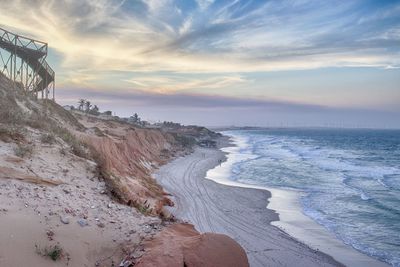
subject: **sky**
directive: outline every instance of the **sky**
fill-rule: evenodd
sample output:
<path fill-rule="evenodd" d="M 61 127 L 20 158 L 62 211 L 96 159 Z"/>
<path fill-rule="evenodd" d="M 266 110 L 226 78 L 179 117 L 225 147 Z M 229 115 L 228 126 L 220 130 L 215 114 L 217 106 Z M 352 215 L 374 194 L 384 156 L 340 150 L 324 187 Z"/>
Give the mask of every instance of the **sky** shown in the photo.
<path fill-rule="evenodd" d="M 171 120 L 188 124 L 199 124 L 209 126 L 307 126 L 400 128 L 400 0 L 346 0 L 342 1 L 286 0 L 263 1 L 258 0 L 59 0 L 0 0 L 0 27 L 47 42 L 49 47 L 48 61 L 56 72 L 56 101 L 61 104 L 76 104 L 79 98 L 87 98 L 103 110 L 111 110 L 121 116 L 129 116 L 136 112 L 144 119 L 155 121 Z"/>

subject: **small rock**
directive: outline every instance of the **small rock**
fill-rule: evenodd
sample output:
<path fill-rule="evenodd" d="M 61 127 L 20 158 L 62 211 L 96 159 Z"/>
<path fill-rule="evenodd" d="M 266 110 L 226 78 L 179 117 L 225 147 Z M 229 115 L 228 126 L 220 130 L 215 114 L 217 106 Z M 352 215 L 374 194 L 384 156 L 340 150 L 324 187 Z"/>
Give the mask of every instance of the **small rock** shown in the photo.
<path fill-rule="evenodd" d="M 64 193 L 66 194 L 70 194 L 70 190 L 66 189 L 63 189 Z"/>
<path fill-rule="evenodd" d="M 95 206 L 91 206 L 91 209 L 95 209 Z"/>
<path fill-rule="evenodd" d="M 130 229 L 129 234 L 133 234 L 137 232 L 135 230 L 131 230 Z"/>
<path fill-rule="evenodd" d="M 97 224 L 98 227 L 103 228 L 105 227 L 105 224 L 100 222 L 100 223 Z"/>
<path fill-rule="evenodd" d="M 60 216 L 60 221 L 64 224 L 69 224 L 70 222 L 69 218 L 67 217 Z"/>
<path fill-rule="evenodd" d="M 100 191 L 100 194 L 106 194 L 106 192 L 107 191 L 104 190 Z"/>
<path fill-rule="evenodd" d="M 88 226 L 88 222 L 84 219 L 81 219 L 76 222 L 82 227 Z"/>
<path fill-rule="evenodd" d="M 49 241 L 53 241 L 54 239 L 54 235 L 55 235 L 53 231 L 49 230 L 46 232 L 46 233 L 49 240 Z"/>
<path fill-rule="evenodd" d="M 143 256 L 144 252 L 143 250 L 136 250 L 131 254 L 130 255 L 132 258 L 137 259 Z"/>
<path fill-rule="evenodd" d="M 133 266 L 133 262 L 129 260 L 125 260 L 121 262 L 119 266 L 120 267 L 129 267 Z"/>

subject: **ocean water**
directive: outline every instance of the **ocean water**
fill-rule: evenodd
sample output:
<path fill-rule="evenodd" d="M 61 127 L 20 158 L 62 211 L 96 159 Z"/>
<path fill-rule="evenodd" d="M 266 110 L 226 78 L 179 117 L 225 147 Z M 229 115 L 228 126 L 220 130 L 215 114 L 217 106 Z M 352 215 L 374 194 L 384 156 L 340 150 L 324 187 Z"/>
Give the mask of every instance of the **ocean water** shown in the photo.
<path fill-rule="evenodd" d="M 223 134 L 231 136 L 236 140 L 239 158 L 233 163 L 229 176 L 231 180 L 239 183 L 285 189 L 294 189 L 302 192 L 300 201 L 304 214 L 323 226 L 345 243 L 363 253 L 395 266 L 400 266 L 400 130 L 363 130 L 325 129 L 268 129 L 264 130 L 247 130 L 227 131 Z"/>

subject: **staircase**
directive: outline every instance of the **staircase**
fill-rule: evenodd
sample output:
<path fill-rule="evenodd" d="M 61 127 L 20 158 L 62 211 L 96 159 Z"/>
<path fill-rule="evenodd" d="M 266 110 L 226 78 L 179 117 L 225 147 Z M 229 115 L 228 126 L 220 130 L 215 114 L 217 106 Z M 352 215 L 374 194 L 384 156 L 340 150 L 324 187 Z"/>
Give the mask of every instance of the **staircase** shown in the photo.
<path fill-rule="evenodd" d="M 48 47 L 47 43 L 18 35 L 10 32 L 4 29 L 0 28 L 0 48 L 7 52 L 8 57 L 3 57 L 0 50 L 1 59 L 4 66 L 0 66 L 0 72 L 4 74 L 14 81 L 22 84 L 26 91 L 33 93 L 36 93 L 45 91 L 46 99 L 51 85 L 53 85 L 53 99 L 54 97 L 54 91 L 55 73 L 46 61 Z"/>

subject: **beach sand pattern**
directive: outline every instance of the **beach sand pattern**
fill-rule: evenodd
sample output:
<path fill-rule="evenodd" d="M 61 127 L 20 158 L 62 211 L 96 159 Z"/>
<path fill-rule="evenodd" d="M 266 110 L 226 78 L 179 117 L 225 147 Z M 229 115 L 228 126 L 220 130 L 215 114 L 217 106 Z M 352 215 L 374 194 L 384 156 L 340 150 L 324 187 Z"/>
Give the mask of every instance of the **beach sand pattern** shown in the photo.
<path fill-rule="evenodd" d="M 270 222 L 278 219 L 277 213 L 266 208 L 270 195 L 268 191 L 225 186 L 204 178 L 207 170 L 219 165 L 219 161 L 225 157 L 223 152 L 213 149 L 198 148 L 190 155 L 176 160 L 162 167 L 155 175 L 159 182 L 166 190 L 174 195 L 175 207 L 171 210 L 177 217 L 192 222 L 200 232 L 224 233 L 235 239 L 247 252 L 251 266 L 259 267 L 270 266 L 343 266 L 326 254 L 314 250 L 292 238 L 287 234 L 276 227 L 272 226 Z"/>

